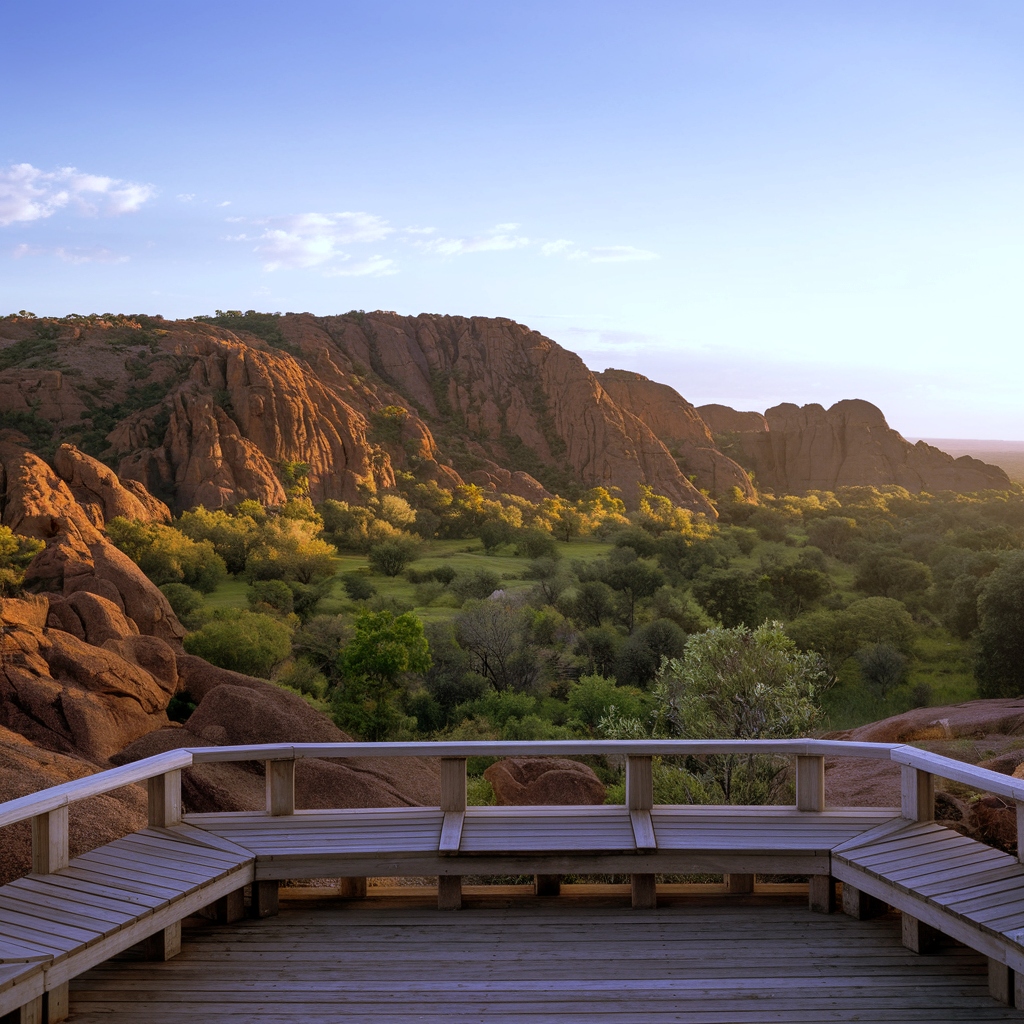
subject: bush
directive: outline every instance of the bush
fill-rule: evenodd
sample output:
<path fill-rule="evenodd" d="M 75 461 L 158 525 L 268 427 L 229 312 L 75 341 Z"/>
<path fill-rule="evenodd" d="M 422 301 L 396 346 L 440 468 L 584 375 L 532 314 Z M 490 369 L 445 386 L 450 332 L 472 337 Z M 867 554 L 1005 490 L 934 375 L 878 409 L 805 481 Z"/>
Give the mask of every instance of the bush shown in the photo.
<path fill-rule="evenodd" d="M 326 697 L 329 685 L 326 676 L 321 672 L 310 662 L 303 659 L 298 659 L 276 680 L 280 684 L 308 696 L 321 700 Z"/>
<path fill-rule="evenodd" d="M 350 599 L 362 601 L 368 600 L 377 594 L 377 589 L 366 578 L 363 573 L 356 571 L 352 571 L 342 574 L 342 584 L 346 594 Z"/>
<path fill-rule="evenodd" d="M 486 598 L 500 588 L 501 582 L 499 575 L 490 569 L 481 568 L 470 572 L 458 573 L 449 586 L 462 600 Z"/>
<path fill-rule="evenodd" d="M 19 596 L 24 576 L 24 570 L 32 560 L 45 546 L 44 541 L 18 536 L 7 526 L 0 526 L 0 597 Z"/>
<path fill-rule="evenodd" d="M 416 554 L 415 543 L 408 539 L 398 539 L 378 544 L 371 548 L 368 555 L 370 565 L 374 572 L 389 577 L 399 576 Z"/>
<path fill-rule="evenodd" d="M 157 586 L 170 583 L 183 583 L 204 593 L 211 593 L 228 575 L 225 562 L 216 552 L 212 543 L 207 540 L 196 542 L 171 527 L 128 520 L 122 517 L 115 517 L 107 525 L 107 533 L 112 542 L 129 556 Z"/>
<path fill-rule="evenodd" d="M 200 630 L 186 636 L 183 642 L 186 651 L 204 659 L 219 667 L 250 675 L 268 678 L 274 666 L 287 657 L 291 649 L 291 630 L 284 622 L 269 615 L 246 611 L 240 611 L 228 614 L 221 614 L 204 624 Z"/>
<path fill-rule="evenodd" d="M 264 580 L 275 579 L 308 584 L 333 577 L 337 552 L 333 546 L 317 538 L 318 524 L 307 519 L 278 516 L 267 521 L 261 529 L 259 538 L 247 559 L 245 571 L 250 580 Z"/>
<path fill-rule="evenodd" d="M 860 649 L 854 655 L 860 667 L 864 680 L 877 689 L 883 698 L 906 679 L 908 659 L 889 643 L 876 643 Z"/>
<path fill-rule="evenodd" d="M 979 695 L 985 698 L 1014 697 L 1024 694 L 1024 554 L 1014 554 L 988 577 L 982 587 L 978 602 L 977 662 L 975 672 L 979 685 Z"/>
<path fill-rule="evenodd" d="M 556 542 L 550 533 L 538 528 L 519 529 L 514 538 L 517 555 L 533 559 L 547 558 L 556 559 L 561 556 Z"/>
<path fill-rule="evenodd" d="M 599 675 L 586 675 L 571 685 L 567 697 L 568 723 L 593 735 L 601 719 L 617 714 L 623 717 L 637 717 L 642 714 L 643 706 L 639 692 L 631 688 L 616 685 L 616 681 Z"/>
<path fill-rule="evenodd" d="M 249 586 L 247 595 L 250 608 L 255 611 L 269 611 L 284 615 L 292 614 L 294 607 L 294 596 L 288 584 L 280 580 L 255 581 Z"/>
<path fill-rule="evenodd" d="M 174 613 L 187 629 L 196 629 L 208 616 L 202 594 L 184 584 L 178 583 L 163 584 L 159 589 L 167 599 Z"/>

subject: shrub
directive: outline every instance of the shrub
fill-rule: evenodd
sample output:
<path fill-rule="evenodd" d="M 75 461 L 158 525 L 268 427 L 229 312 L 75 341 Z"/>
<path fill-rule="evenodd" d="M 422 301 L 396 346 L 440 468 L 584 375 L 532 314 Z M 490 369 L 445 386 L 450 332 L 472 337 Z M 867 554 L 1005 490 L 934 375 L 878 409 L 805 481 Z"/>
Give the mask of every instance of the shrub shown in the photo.
<path fill-rule="evenodd" d="M 486 598 L 500 588 L 501 581 L 499 575 L 490 569 L 480 568 L 470 572 L 458 573 L 449 586 L 462 600 Z"/>
<path fill-rule="evenodd" d="M 291 648 L 291 630 L 284 622 L 269 615 L 247 611 L 240 611 L 228 614 L 221 614 L 205 623 L 200 630 L 186 636 L 183 642 L 187 652 L 198 656 L 219 667 L 250 675 L 268 678 L 273 667 L 287 657 Z"/>
<path fill-rule="evenodd" d="M 352 571 L 342 575 L 342 584 L 346 594 L 350 599 L 362 601 L 374 597 L 377 593 L 377 589 L 366 578 L 362 572 Z"/>
<path fill-rule="evenodd" d="M 374 572 L 389 577 L 399 576 L 416 554 L 415 544 L 409 539 L 398 539 L 378 544 L 371 548 L 368 556 L 370 565 Z"/>
<path fill-rule="evenodd" d="M 253 582 L 249 587 L 247 596 L 250 608 L 255 611 L 269 611 L 284 615 L 292 614 L 294 607 L 294 596 L 288 584 L 281 580 L 268 580 Z"/>
<path fill-rule="evenodd" d="M 115 517 L 107 525 L 107 533 L 113 543 L 128 555 L 157 586 L 169 583 L 183 583 L 204 593 L 210 593 L 227 578 L 227 569 L 224 561 L 216 552 L 212 543 L 207 540 L 196 542 L 173 528 L 161 525 L 128 520 L 122 517 Z"/>
<path fill-rule="evenodd" d="M 174 613 L 187 629 L 196 629 L 208 616 L 202 594 L 184 584 L 178 583 L 163 584 L 159 589 L 167 599 Z"/>
<path fill-rule="evenodd" d="M 600 720 L 614 714 L 629 717 L 641 716 L 643 708 L 641 696 L 637 690 L 616 685 L 616 681 L 599 675 L 585 675 L 571 685 L 567 697 L 569 723 L 594 735 Z"/>

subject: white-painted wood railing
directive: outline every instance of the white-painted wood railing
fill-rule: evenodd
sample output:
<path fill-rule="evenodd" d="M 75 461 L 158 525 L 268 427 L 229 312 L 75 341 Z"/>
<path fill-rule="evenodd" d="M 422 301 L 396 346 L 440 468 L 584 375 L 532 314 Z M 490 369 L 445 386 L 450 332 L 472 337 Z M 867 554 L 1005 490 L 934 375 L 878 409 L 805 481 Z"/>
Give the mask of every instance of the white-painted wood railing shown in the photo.
<path fill-rule="evenodd" d="M 1024 781 L 907 745 L 808 739 L 766 740 L 604 740 L 274 744 L 183 749 L 164 753 L 0 804 L 0 828 L 30 818 L 33 823 L 33 871 L 45 874 L 68 864 L 68 805 L 132 784 L 147 782 L 149 795 L 149 823 L 155 826 L 169 826 L 181 820 L 181 771 L 193 764 L 261 760 L 266 763 L 266 808 L 269 815 L 288 815 L 295 811 L 295 761 L 302 758 L 433 757 L 441 758 L 441 809 L 445 812 L 441 852 L 456 853 L 466 808 L 466 762 L 468 757 L 609 756 L 626 761 L 626 799 L 639 850 L 654 846 L 651 813 L 653 806 L 652 757 L 761 754 L 789 756 L 795 758 L 796 808 L 805 812 L 825 809 L 824 759 L 828 756 L 889 760 L 902 766 L 902 816 L 912 820 L 930 820 L 934 814 L 935 777 L 949 779 L 1017 802 L 1019 824 L 1024 828 Z"/>

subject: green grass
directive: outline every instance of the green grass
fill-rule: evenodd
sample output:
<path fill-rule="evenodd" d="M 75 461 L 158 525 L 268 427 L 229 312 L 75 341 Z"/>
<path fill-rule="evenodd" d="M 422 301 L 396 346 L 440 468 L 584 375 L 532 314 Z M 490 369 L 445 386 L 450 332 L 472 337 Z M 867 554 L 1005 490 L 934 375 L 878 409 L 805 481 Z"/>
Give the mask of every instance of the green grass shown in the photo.
<path fill-rule="evenodd" d="M 469 572 L 484 568 L 499 575 L 503 589 L 513 591 L 529 589 L 534 583 L 521 577 L 531 560 L 513 555 L 510 548 L 501 549 L 497 554 L 487 555 L 479 539 L 465 540 L 434 540 L 423 543 L 420 556 L 409 567 L 421 572 L 447 564 L 459 572 Z M 424 606 L 415 604 L 415 586 L 402 576 L 392 578 L 370 573 L 367 555 L 344 552 L 335 558 L 336 577 L 332 590 L 319 604 L 318 611 L 323 614 L 341 614 L 355 610 L 359 605 L 351 601 L 345 593 L 340 577 L 347 572 L 364 571 L 380 595 L 414 605 L 415 614 L 425 622 L 445 621 L 457 614 L 459 609 L 443 605 Z M 246 581 L 236 578 L 224 582 L 211 594 L 205 597 L 209 609 L 248 608 Z M 558 542 L 558 550 L 566 561 L 577 559 L 587 561 L 606 556 L 613 546 L 609 543 L 591 540 L 574 540 L 567 543 Z"/>
<path fill-rule="evenodd" d="M 247 582 L 239 578 L 230 578 L 218 586 L 214 592 L 205 596 L 205 602 L 208 608 L 213 609 L 248 608 L 247 596 L 248 590 Z"/>

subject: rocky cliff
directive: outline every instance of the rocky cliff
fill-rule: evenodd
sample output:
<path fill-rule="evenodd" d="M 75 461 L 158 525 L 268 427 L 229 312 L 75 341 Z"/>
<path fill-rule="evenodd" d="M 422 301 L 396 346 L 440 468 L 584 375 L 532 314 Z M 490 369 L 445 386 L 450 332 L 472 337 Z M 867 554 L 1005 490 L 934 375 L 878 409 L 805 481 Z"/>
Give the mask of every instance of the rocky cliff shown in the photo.
<path fill-rule="evenodd" d="M 641 416 L 617 403 L 577 356 L 530 329 L 506 319 L 356 313 L 322 318 L 306 314 L 220 318 L 225 322 L 167 321 L 148 317 L 41 321 L 7 317 L 0 327 L 0 423 L 20 428 L 43 453 L 65 439 L 116 467 L 122 482 L 135 481 L 179 509 L 200 504 L 215 507 L 251 497 L 272 505 L 283 501 L 280 466 L 293 461 L 308 464 L 312 498 L 357 499 L 364 491 L 392 486 L 396 469 L 449 486 L 470 480 L 536 500 L 551 492 L 599 485 L 618 488 L 630 504 L 645 484 L 683 505 L 714 516 L 713 508 Z"/>
<path fill-rule="evenodd" d="M 26 569 L 26 596 L 0 599 L 0 802 L 108 767 L 176 747 L 269 742 L 346 742 L 349 738 L 298 695 L 261 680 L 222 670 L 182 651 L 183 630 L 162 594 L 134 564 L 108 541 L 102 529 L 111 516 L 128 514 L 151 522 L 169 519 L 168 507 L 74 447 L 63 446 L 55 452 L 54 470 L 28 450 L 13 431 L 0 431 L 0 523 L 46 544 Z M 419 760 L 398 763 L 385 759 L 352 761 L 311 759 L 298 773 L 299 799 L 310 807 L 437 803 L 437 765 Z M 185 775 L 185 804 L 191 810 L 254 809 L 260 805 L 264 779 L 249 764 L 191 768 Z M 72 809 L 73 854 L 145 825 L 144 800 L 133 788 Z M 25 872 L 31 860 L 27 829 L 0 830 L 0 884 Z M 174 695 L 185 692 L 199 705 L 183 727 L 169 720 L 167 711 Z"/>
<path fill-rule="evenodd" d="M 695 408 L 673 389 L 622 369 L 593 374 L 576 355 L 535 331 L 508 319 L 354 312 L 331 317 L 232 313 L 182 322 L 143 317 L 0 318 L 0 424 L 26 433 L 30 448 L 51 461 L 63 440 L 106 463 L 108 469 L 58 468 L 90 522 L 114 508 L 139 517 L 162 515 L 157 505 L 142 507 L 143 495 L 154 495 L 176 510 L 200 504 L 215 508 L 250 497 L 272 505 L 285 500 L 282 479 L 290 462 L 308 465 L 311 497 L 351 499 L 394 484 L 397 472 L 450 487 L 466 481 L 535 500 L 599 485 L 616 489 L 633 505 L 645 485 L 696 511 L 715 516 L 712 498 L 734 493 L 756 500 L 748 469 L 767 489 L 798 491 L 852 484 L 901 484 L 909 488 L 969 490 L 1007 485 L 1002 472 L 970 459 L 953 460 L 933 448 L 908 445 L 867 402 L 841 402 L 826 412 L 821 406 L 778 406 L 764 416 L 712 405 Z M 114 505 L 100 510 L 95 497 L 102 485 Z"/>
<path fill-rule="evenodd" d="M 921 441 L 913 445 L 889 427 L 880 409 L 864 400 L 840 401 L 828 409 L 814 403 L 801 407 L 785 402 L 764 413 L 738 412 L 723 406 L 702 406 L 698 411 L 715 434 L 716 441 L 754 474 L 758 486 L 779 494 L 862 485 L 899 485 L 913 492 L 957 491 L 966 493 L 990 489 L 1006 489 L 1011 484 L 1004 470 L 968 456 L 955 458 Z"/>

